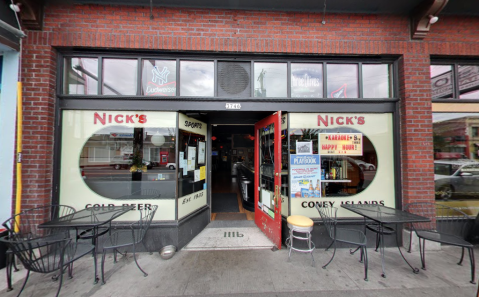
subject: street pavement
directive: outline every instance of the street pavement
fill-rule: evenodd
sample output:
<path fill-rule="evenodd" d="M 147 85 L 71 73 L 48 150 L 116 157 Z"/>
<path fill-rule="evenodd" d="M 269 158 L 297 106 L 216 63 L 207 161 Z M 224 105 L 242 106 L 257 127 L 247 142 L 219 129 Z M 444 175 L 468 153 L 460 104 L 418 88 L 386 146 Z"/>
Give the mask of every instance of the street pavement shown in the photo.
<path fill-rule="evenodd" d="M 314 253 L 315 263 L 313 268 L 310 254 L 293 253 L 288 263 L 288 251 L 284 248 L 276 251 L 266 249 L 244 250 L 195 251 L 180 250 L 169 260 L 162 260 L 158 252 L 152 254 L 140 253 L 138 259 L 141 266 L 149 275 L 145 278 L 136 266 L 132 254 L 128 253 L 126 257 L 120 257 L 118 263 L 113 263 L 112 253 L 107 255 L 105 267 L 106 284 L 93 284 L 93 258 L 89 256 L 84 257 L 75 263 L 73 280 L 65 274 L 60 296 L 154 296 L 277 297 L 296 296 L 300 297 L 321 296 L 335 297 L 396 296 L 446 297 L 457 296 L 476 297 L 477 284 L 470 284 L 470 267 L 467 252 L 462 266 L 457 265 L 461 252 L 460 248 L 443 246 L 441 250 L 427 252 L 427 269 L 414 274 L 408 265 L 404 262 L 396 248 L 387 248 L 385 255 L 386 278 L 381 277 L 381 259 L 379 253 L 368 248 L 369 262 L 369 274 L 368 281 L 363 281 L 363 264 L 359 262 L 359 254 L 350 255 L 349 249 L 339 249 L 332 263 L 325 270 L 321 266 L 328 262 L 333 250 L 316 249 Z M 32 273 L 28 282 L 21 296 L 54 296 L 59 284 L 51 279 L 53 274 L 45 274 Z M 0 286 L 0 297 L 17 296 L 25 275 L 25 269 L 14 273 L 14 290 L 7 293 L 5 277 L 1 277 Z M 420 268 L 419 251 L 404 254 L 414 266 Z M 475 250 L 476 254 L 479 250 L 479 245 Z M 0 272 L 5 275 L 4 268 Z"/>

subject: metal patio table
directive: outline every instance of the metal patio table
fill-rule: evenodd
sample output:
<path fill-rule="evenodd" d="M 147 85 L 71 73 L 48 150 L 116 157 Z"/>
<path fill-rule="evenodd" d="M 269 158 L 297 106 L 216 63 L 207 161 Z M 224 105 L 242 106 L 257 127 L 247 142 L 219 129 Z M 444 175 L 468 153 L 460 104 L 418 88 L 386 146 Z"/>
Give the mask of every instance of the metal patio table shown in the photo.
<path fill-rule="evenodd" d="M 396 236 L 396 244 L 401 255 L 404 260 L 410 267 L 414 273 L 418 273 L 419 269 L 414 267 L 407 261 L 402 252 L 399 244 L 397 228 L 398 224 L 418 222 L 430 222 L 429 218 L 413 214 L 397 209 L 381 205 L 367 204 L 342 204 L 341 207 L 364 217 L 365 224 L 364 225 L 366 229 L 366 219 L 370 219 L 378 224 L 378 230 L 380 238 L 380 249 L 382 269 L 382 277 L 386 278 L 384 262 L 384 230 L 391 227 L 384 227 L 387 225 L 395 224 Z"/>
<path fill-rule="evenodd" d="M 82 239 L 92 239 L 92 244 L 96 247 L 93 250 L 93 255 L 96 261 L 97 238 L 109 231 L 111 222 L 115 219 L 128 212 L 134 210 L 135 206 L 131 205 L 114 206 L 110 205 L 111 206 L 94 206 L 83 209 L 62 217 L 57 218 L 47 222 L 38 225 L 39 228 L 60 228 L 75 229 L 77 235 L 79 230 L 88 230 L 90 234 L 88 237 L 79 237 Z M 95 274 L 94 283 L 96 284 L 99 280 L 96 269 L 96 264 L 95 267 Z"/>

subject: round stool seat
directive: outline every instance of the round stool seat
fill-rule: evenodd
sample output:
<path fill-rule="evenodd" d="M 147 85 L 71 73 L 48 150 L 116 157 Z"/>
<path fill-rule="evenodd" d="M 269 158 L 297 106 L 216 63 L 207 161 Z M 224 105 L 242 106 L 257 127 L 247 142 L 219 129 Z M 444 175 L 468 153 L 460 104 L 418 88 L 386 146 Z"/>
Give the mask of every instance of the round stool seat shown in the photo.
<path fill-rule="evenodd" d="M 294 216 L 289 216 L 287 219 L 288 224 L 291 224 L 292 226 L 303 227 L 311 227 L 315 224 L 314 223 L 310 218 L 304 216 L 298 215 L 292 215 Z"/>

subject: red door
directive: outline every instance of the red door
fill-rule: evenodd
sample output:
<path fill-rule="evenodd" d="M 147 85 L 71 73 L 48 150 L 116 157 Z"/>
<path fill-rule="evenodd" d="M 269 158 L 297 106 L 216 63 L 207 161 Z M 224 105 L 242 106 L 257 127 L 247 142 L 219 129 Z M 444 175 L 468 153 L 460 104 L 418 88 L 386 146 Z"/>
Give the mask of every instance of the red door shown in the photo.
<path fill-rule="evenodd" d="M 271 239 L 278 249 L 281 249 L 281 204 L 279 199 L 281 199 L 281 110 L 255 124 L 255 185 L 257 185 L 255 192 L 255 224 Z"/>

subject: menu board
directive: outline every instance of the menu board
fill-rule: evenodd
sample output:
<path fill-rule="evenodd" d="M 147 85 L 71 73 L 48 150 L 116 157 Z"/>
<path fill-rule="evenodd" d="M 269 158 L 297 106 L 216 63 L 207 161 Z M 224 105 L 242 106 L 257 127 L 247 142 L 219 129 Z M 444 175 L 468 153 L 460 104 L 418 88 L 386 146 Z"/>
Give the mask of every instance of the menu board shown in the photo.
<path fill-rule="evenodd" d="M 363 156 L 363 143 L 362 139 L 363 137 L 362 133 L 319 133 L 319 155 L 340 155 L 359 156 Z"/>

